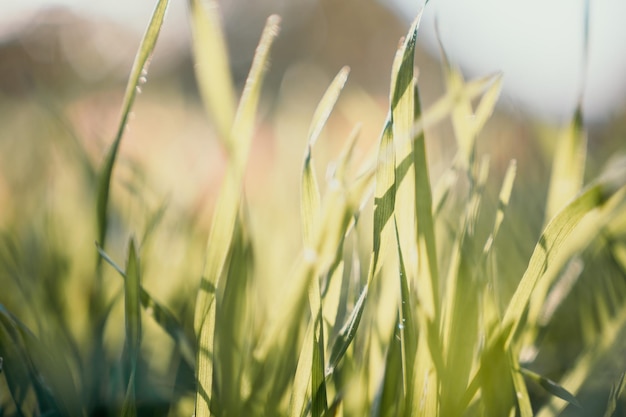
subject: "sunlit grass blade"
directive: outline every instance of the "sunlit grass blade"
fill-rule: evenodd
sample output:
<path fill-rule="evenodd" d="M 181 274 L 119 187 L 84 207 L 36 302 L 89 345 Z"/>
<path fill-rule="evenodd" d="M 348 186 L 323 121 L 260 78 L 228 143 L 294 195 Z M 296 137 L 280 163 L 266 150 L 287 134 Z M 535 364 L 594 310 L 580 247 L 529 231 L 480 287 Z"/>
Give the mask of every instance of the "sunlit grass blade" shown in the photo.
<path fill-rule="evenodd" d="M 417 38 L 417 32 L 421 18 L 421 10 L 414 20 L 394 58 L 390 89 L 390 110 L 392 125 L 393 144 L 395 155 L 395 200 L 394 215 L 397 226 L 400 246 L 407 257 L 404 260 L 409 279 L 413 281 L 418 259 L 414 256 L 416 244 L 415 209 L 415 170 L 412 156 L 413 152 L 414 142 L 405 138 L 411 138 L 410 133 L 415 122 L 415 87 L 417 83 L 414 68 L 415 51 Z M 425 298 L 429 303 L 431 295 L 429 286 L 420 287 L 420 292 L 428 293 Z M 428 306 L 430 312 L 432 306 Z"/>
<path fill-rule="evenodd" d="M 180 351 L 183 358 L 192 369 L 195 365 L 195 356 L 193 344 L 188 338 L 181 323 L 169 309 L 155 299 L 150 293 L 140 286 L 140 299 L 141 305 L 145 312 L 154 319 L 157 324 L 174 340 Z M 97 246 L 98 253 L 105 261 L 117 271 L 124 280 L 126 280 L 126 273 L 123 268 L 116 264 L 110 257 L 101 247 Z"/>
<path fill-rule="evenodd" d="M 229 163 L 213 218 L 208 243 L 206 263 L 198 294 L 194 319 L 194 326 L 198 339 L 198 363 L 196 409 L 196 417 L 204 417 L 210 415 L 209 404 L 213 380 L 213 359 L 215 320 L 215 295 L 209 290 L 218 286 L 218 280 L 224 270 L 226 259 L 231 247 L 233 233 L 240 206 L 243 178 L 255 122 L 255 117 L 263 78 L 266 71 L 270 48 L 278 33 L 279 17 L 271 16 L 268 20 L 260 40 L 237 111 L 231 133 L 232 147 Z"/>
<path fill-rule="evenodd" d="M 306 403 L 307 394 L 310 390 L 311 382 L 310 376 L 313 365 L 313 353 L 314 345 L 309 341 L 313 340 L 313 334 L 315 322 L 311 321 L 308 326 L 304 338 L 304 342 L 300 351 L 299 357 L 290 397 L 289 408 L 289 417 L 302 417 Z"/>
<path fill-rule="evenodd" d="M 504 219 L 505 211 L 509 204 L 514 181 L 516 176 L 517 168 L 517 164 L 515 160 L 512 160 L 509 164 L 504 178 L 498 198 L 498 205 L 495 219 L 493 229 L 485 244 L 483 251 L 483 258 L 486 258 L 491 252 L 501 226 Z"/>
<path fill-rule="evenodd" d="M 147 74 L 148 67 L 163 21 L 169 0 L 159 0 L 153 13 L 151 20 L 142 40 L 133 65 L 124 96 L 121 112 L 121 119 L 117 129 L 116 135 L 107 155 L 100 173 L 97 191 L 97 210 L 98 242 L 104 248 L 107 228 L 108 206 L 111 180 L 113 169 L 123 135 L 126 129 L 135 99 Z"/>
<path fill-rule="evenodd" d="M 347 79 L 349 72 L 349 67 L 344 67 L 337 75 L 328 88 L 315 110 L 309 131 L 307 145 L 305 153 L 304 164 L 302 178 L 301 203 L 301 217 L 303 224 L 303 233 L 305 246 L 310 247 L 313 243 L 313 235 L 319 219 L 321 202 L 320 202 L 319 187 L 316 176 L 316 171 L 313 164 L 312 149 L 328 119 L 338 99 L 340 93 Z"/>
<path fill-rule="evenodd" d="M 581 109 L 578 107 L 573 118 L 567 127 L 562 131 L 557 139 L 548 194 L 547 198 L 545 220 L 547 222 L 563 207 L 578 194 L 583 184 L 587 149 L 587 135 L 583 125 L 583 118 Z"/>
<path fill-rule="evenodd" d="M 589 187 L 557 214 L 547 226 L 533 252 L 527 269 L 523 276 L 508 305 L 503 320 L 503 325 L 514 324 L 513 328 L 507 339 L 507 346 L 511 341 L 522 320 L 533 290 L 546 271 L 549 265 L 549 261 L 557 257 L 566 240 L 587 213 L 596 208 L 601 208 L 614 194 L 618 200 L 625 188 L 622 184 L 610 179 L 606 181 L 601 181 L 594 184 Z"/>
<path fill-rule="evenodd" d="M 219 138 L 229 151 L 232 147 L 230 134 L 235 116 L 236 101 L 226 44 L 222 31 L 217 0 L 189 0 L 190 15 L 193 40 L 193 46 L 196 75 L 198 82 L 199 90 L 210 119 L 213 121 Z"/>
<path fill-rule="evenodd" d="M 321 303 L 318 312 L 314 322 L 313 337 L 313 357 L 311 383 L 311 403 L 312 417 L 320 417 L 326 412 L 328 408 L 327 391 L 325 379 L 325 345 L 324 328 Z"/>

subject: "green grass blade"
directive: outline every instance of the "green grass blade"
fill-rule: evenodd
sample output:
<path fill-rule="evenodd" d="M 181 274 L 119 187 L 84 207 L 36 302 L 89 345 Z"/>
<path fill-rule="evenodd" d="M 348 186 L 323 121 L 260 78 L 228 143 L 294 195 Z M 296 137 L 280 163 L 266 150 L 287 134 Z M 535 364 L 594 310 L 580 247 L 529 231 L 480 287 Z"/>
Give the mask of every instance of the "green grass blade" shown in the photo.
<path fill-rule="evenodd" d="M 223 142 L 227 149 L 231 150 L 230 137 L 231 130 L 235 116 L 236 101 L 233 83 L 230 72 L 230 67 L 227 49 L 221 26 L 220 17 L 218 11 L 218 2 L 214 0 L 189 0 L 190 15 L 193 40 L 193 54 L 195 62 L 196 75 L 201 96 L 210 118 L 214 123 L 218 136 Z"/>
<path fill-rule="evenodd" d="M 519 370 L 519 372 L 530 379 L 536 383 L 549 393 L 579 408 L 583 408 L 580 403 L 574 395 L 558 384 L 550 379 L 536 373 L 525 368 L 521 367 Z"/>
<path fill-rule="evenodd" d="M 121 113 L 121 118 L 115 138 L 107 155 L 100 174 L 97 191 L 97 211 L 98 241 L 101 246 L 105 247 L 107 224 L 107 214 L 111 180 L 113 169 L 123 135 L 126 129 L 132 108 L 141 83 L 145 80 L 151 56 L 155 46 L 163 21 L 169 0 L 159 0 L 154 11 L 150 22 L 142 40 L 133 65 L 124 96 Z"/>
<path fill-rule="evenodd" d="M 513 327 L 507 340 L 507 345 L 511 342 L 512 338 L 520 324 L 534 288 L 539 280 L 543 277 L 552 259 L 556 258 L 563 247 L 564 243 L 584 216 L 592 210 L 603 206 L 612 196 L 624 191 L 624 187 L 609 179 L 596 183 L 589 187 L 557 214 L 547 226 L 533 252 L 526 271 L 523 276 L 507 307 L 503 320 L 505 326 L 513 322 Z"/>
<path fill-rule="evenodd" d="M 188 338 L 181 323 L 169 309 L 159 302 L 146 290 L 140 285 L 140 299 L 141 305 L 145 312 L 154 319 L 157 324 L 173 339 L 181 353 L 183 358 L 191 368 L 195 368 L 195 356 L 193 344 Z M 110 257 L 101 247 L 97 246 L 98 253 L 103 259 L 106 262 L 116 270 L 125 281 L 126 279 L 126 272 L 110 258 Z M 214 288 L 211 292 L 215 292 Z"/>
<path fill-rule="evenodd" d="M 125 416 L 132 416 L 136 415 L 136 405 L 135 400 L 137 364 L 140 353 L 140 348 L 142 328 L 141 317 L 140 294 L 140 266 L 137 251 L 133 237 L 129 241 L 128 258 L 126 266 L 126 278 L 124 283 L 125 307 L 126 348 L 129 364 L 129 378 L 127 384 L 127 394 L 124 401 L 122 414 Z"/>

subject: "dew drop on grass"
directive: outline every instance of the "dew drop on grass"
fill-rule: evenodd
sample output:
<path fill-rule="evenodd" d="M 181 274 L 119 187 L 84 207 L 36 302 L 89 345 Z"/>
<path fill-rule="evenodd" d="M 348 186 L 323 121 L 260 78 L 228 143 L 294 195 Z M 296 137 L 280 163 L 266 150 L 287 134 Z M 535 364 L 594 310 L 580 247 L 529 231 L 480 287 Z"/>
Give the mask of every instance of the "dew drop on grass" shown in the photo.
<path fill-rule="evenodd" d="M 138 84 L 135 88 L 137 94 L 140 94 L 142 91 L 141 87 Z"/>
<path fill-rule="evenodd" d="M 403 323 L 399 323 L 398 326 L 399 329 L 402 330 L 403 330 L 405 326 L 404 325 Z"/>

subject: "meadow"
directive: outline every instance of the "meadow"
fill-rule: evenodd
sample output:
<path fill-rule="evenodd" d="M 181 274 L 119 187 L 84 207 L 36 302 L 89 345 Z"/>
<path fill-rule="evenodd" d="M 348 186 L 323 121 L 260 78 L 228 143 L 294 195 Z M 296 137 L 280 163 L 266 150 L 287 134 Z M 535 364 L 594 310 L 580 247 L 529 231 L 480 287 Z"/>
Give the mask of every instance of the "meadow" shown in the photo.
<path fill-rule="evenodd" d="M 0 416 L 421 416 L 425 417 L 486 416 L 611 416 L 624 414 L 624 330 L 626 320 L 626 159 L 619 152 L 590 146 L 581 105 L 562 127 L 543 130 L 540 144 L 503 148 L 507 129 L 492 121 L 502 86 L 501 73 L 467 80 L 441 48 L 443 94 L 424 107 L 415 60 L 420 16 L 416 17 L 395 53 L 384 111 L 359 88 L 350 88 L 350 67 L 342 67 L 310 106 L 300 106 L 293 96 L 312 96 L 305 84 L 320 73 L 303 68 L 290 72 L 293 95 L 263 92 L 266 75 L 271 72 L 272 45 L 280 36 L 281 17 L 268 16 L 242 89 L 234 81 L 217 1 L 189 0 L 196 85 L 203 107 L 168 107 L 156 100 L 137 109 L 150 92 L 149 67 L 169 1 L 159 0 L 140 44 L 123 95 L 107 99 L 118 103 L 115 115 L 91 105 L 89 113 L 72 120 L 50 97 L 38 97 L 42 105 L 2 101 L 0 111 L 4 124 L 0 178 Z M 95 144 L 83 140 L 79 121 L 113 119 L 112 137 Z M 171 140 L 132 136 L 145 125 L 157 125 Z M 182 156 L 170 166 L 172 155 Z"/>

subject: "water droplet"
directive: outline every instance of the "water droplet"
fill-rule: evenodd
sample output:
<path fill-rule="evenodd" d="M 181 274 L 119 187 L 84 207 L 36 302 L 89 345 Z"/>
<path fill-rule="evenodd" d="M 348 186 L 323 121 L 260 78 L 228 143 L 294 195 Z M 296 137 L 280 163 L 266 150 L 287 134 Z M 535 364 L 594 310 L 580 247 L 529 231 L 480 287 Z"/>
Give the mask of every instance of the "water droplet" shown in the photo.
<path fill-rule="evenodd" d="M 400 330 L 404 329 L 405 325 L 404 327 L 404 324 L 400 323 L 399 325 L 398 323 L 398 327 Z"/>
<path fill-rule="evenodd" d="M 138 84 L 135 88 L 137 94 L 140 94 L 142 91 L 140 86 Z"/>
<path fill-rule="evenodd" d="M 146 77 L 142 75 L 138 80 L 139 85 L 140 84 L 142 84 L 146 83 L 147 79 Z"/>

